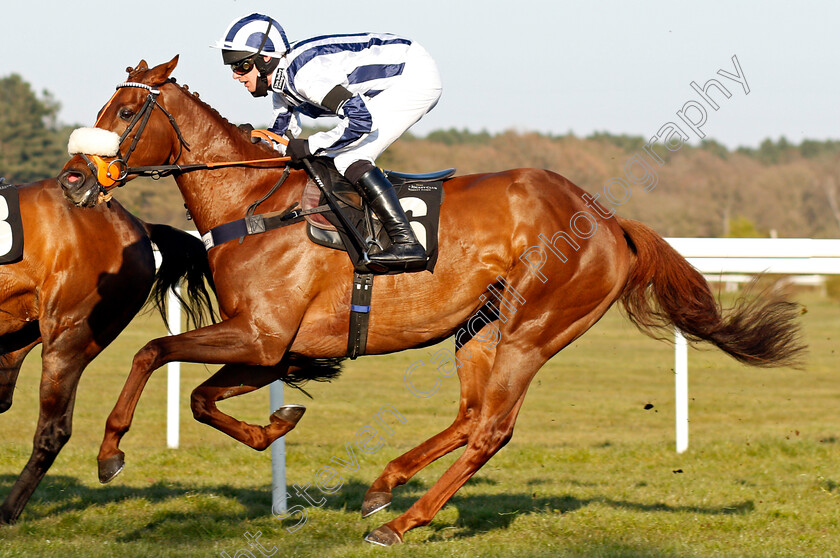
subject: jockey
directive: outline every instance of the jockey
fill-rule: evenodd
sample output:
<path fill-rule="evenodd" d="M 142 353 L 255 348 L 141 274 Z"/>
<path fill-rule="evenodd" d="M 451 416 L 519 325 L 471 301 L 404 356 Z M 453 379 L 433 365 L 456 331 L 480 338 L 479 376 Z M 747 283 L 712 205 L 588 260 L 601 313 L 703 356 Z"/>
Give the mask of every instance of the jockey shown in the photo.
<path fill-rule="evenodd" d="M 296 162 L 313 155 L 331 157 L 336 168 L 363 196 L 383 225 L 393 243 L 386 250 L 370 254 L 370 260 L 392 269 L 401 269 L 425 262 L 425 251 L 414 235 L 392 185 L 373 161 L 411 126 L 435 106 L 441 94 L 440 78 L 436 64 L 423 47 L 407 38 L 390 34 L 363 33 L 346 35 L 327 35 L 290 43 L 278 22 L 268 16 L 255 13 L 232 22 L 215 46 L 221 49 L 224 63 L 232 67 L 232 78 L 242 83 L 254 97 L 272 95 L 275 119 L 269 130 L 280 135 L 290 132 L 295 136 L 286 147 L 275 143 L 276 148 Z M 311 117 L 338 116 L 338 124 L 331 130 L 315 133 L 307 139 L 300 138 L 300 114 Z"/>

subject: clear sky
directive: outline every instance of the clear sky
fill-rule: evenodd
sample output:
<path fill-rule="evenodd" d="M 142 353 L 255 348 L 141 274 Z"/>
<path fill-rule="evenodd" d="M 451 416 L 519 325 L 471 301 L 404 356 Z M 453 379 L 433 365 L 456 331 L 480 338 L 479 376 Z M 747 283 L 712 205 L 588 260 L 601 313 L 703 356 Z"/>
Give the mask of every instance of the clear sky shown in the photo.
<path fill-rule="evenodd" d="M 144 0 L 140 2 L 36 0 L 4 5 L 2 16 L 0 76 L 18 73 L 39 92 L 46 88 L 63 104 L 59 117 L 63 123 L 89 125 L 118 82 L 125 80 L 124 68 L 144 58 L 153 66 L 181 54 L 174 75 L 234 123 L 268 124 L 271 112 L 269 99 L 254 99 L 232 79 L 217 50 L 209 48 L 233 18 L 257 11 L 271 15 L 283 24 L 291 41 L 329 33 L 372 31 L 404 34 L 422 43 L 438 61 L 445 89 L 440 104 L 413 129 L 418 134 L 449 127 L 498 132 L 510 129 L 585 136 L 596 130 L 650 137 L 670 120 L 682 124 L 676 114 L 685 104 L 701 97 L 689 85 L 715 78 L 732 94 L 728 99 L 713 91 L 719 110 L 708 109 L 702 132 L 728 146 L 757 146 L 763 139 L 784 136 L 790 141 L 840 139 L 840 30 L 840 1 L 803 2 L 714 0 L 699 2 L 660 1 L 470 0 L 323 0 L 319 2 L 276 0 Z M 736 55 L 750 90 L 716 73 L 721 69 L 735 75 L 732 57 Z M 688 117 L 700 119 L 699 111 L 688 109 Z"/>

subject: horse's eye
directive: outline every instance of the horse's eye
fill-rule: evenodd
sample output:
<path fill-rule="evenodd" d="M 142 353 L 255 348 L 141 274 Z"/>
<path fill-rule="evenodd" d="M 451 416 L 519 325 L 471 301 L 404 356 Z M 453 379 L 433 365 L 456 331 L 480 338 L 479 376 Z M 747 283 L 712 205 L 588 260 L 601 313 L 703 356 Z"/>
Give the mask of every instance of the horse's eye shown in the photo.
<path fill-rule="evenodd" d="M 129 108 L 124 107 L 119 110 L 118 115 L 121 119 L 126 120 L 130 120 L 134 115 L 135 114 L 133 110 L 129 109 Z"/>

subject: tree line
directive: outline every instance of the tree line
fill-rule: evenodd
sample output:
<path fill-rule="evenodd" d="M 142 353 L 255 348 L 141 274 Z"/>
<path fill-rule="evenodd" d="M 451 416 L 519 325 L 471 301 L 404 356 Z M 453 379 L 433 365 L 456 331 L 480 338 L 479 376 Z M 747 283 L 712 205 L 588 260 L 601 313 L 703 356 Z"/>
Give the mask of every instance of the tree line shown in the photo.
<path fill-rule="evenodd" d="M 18 74 L 0 79 L 0 176 L 5 177 L 8 182 L 17 183 L 30 182 L 49 176 L 54 176 L 68 159 L 66 147 L 68 138 L 73 127 L 59 125 L 57 120 L 60 104 L 45 90 L 39 97 Z"/>
<path fill-rule="evenodd" d="M 783 137 L 776 140 L 767 139 L 756 148 L 730 149 L 712 140 L 670 151 L 659 146 L 655 160 L 645 149 L 647 140 L 640 136 L 618 135 L 602 132 L 583 137 L 510 131 L 496 134 L 452 129 L 433 131 L 423 138 L 407 134 L 392 146 L 378 161 L 379 166 L 406 172 L 425 172 L 455 166 L 460 174 L 492 172 L 519 167 L 535 167 L 553 170 L 606 202 L 606 190 L 624 203 L 607 205 L 623 216 L 644 221 L 666 236 L 724 237 L 729 236 L 759 236 L 840 238 L 840 141 L 805 140 L 796 145 Z M 60 105 L 47 90 L 37 95 L 18 74 L 0 79 L 0 175 L 17 184 L 55 175 L 67 160 L 66 143 L 73 126 L 61 125 L 57 119 Z M 178 190 L 168 181 L 137 180 L 115 195 L 127 208 L 145 220 L 190 228 Z M 656 178 L 655 187 L 647 189 L 627 178 L 627 167 L 635 157 L 647 164 L 647 172 Z M 622 178 L 629 187 L 625 196 L 616 195 L 614 178 Z M 636 179 L 644 169 L 640 162 L 635 168 Z"/>
<path fill-rule="evenodd" d="M 625 202 L 620 205 L 604 203 L 622 216 L 643 221 L 665 236 L 710 237 L 795 237 L 840 238 L 840 141 L 804 141 L 797 145 L 783 138 L 763 141 L 757 148 L 743 147 L 731 150 L 712 140 L 695 145 L 685 144 L 673 152 L 661 146 L 646 150 L 647 139 L 640 136 L 616 135 L 603 132 L 580 138 L 572 134 L 556 136 L 511 131 L 493 135 L 485 133 L 475 134 L 462 130 L 434 131 L 424 138 L 406 137 L 397 142 L 379 161 L 380 166 L 418 172 L 453 166 L 461 173 L 493 172 L 516 167 L 535 167 L 553 170 L 604 201 L 606 184 L 611 183 L 613 198 Z M 648 191 L 627 178 L 628 164 L 637 179 L 645 172 L 655 175 L 656 185 Z M 615 191 L 614 178 L 623 179 L 630 189 L 624 196 Z"/>

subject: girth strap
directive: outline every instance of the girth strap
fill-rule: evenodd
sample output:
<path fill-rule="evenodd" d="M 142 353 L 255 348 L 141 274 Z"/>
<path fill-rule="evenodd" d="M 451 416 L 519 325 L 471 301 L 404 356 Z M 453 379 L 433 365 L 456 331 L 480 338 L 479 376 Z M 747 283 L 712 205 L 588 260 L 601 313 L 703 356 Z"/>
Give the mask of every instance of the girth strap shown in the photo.
<path fill-rule="evenodd" d="M 208 231 L 201 237 L 207 251 L 216 246 L 238 238 L 241 244 L 245 236 L 263 233 L 267 231 L 295 224 L 301 221 L 305 215 L 329 211 L 329 207 L 324 206 L 304 211 L 295 209 L 297 202 L 284 211 L 253 215 L 258 206 L 276 192 L 289 176 L 290 170 L 287 166 L 280 179 L 265 195 L 248 207 L 245 218 L 226 223 L 213 228 Z"/>
<path fill-rule="evenodd" d="M 365 354 L 368 333 L 372 294 L 373 280 L 373 274 L 354 272 L 354 277 L 351 296 L 351 309 L 349 327 L 347 354 L 352 360 Z"/>
<path fill-rule="evenodd" d="M 253 215 L 212 228 L 201 236 L 207 251 L 216 246 L 237 239 L 242 239 L 246 236 L 259 234 L 282 227 L 296 224 L 302 221 L 306 215 L 330 211 L 329 206 L 325 205 L 308 210 L 294 209 L 295 204 L 284 211 Z"/>

